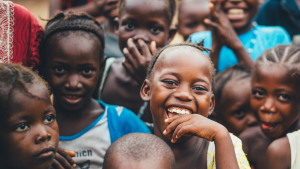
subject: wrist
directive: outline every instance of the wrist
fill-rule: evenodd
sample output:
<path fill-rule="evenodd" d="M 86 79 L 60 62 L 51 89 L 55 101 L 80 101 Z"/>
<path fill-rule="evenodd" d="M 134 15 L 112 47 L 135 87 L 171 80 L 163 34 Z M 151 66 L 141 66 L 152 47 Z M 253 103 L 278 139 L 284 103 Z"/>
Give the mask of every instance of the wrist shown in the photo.
<path fill-rule="evenodd" d="M 228 131 L 225 127 L 221 125 L 219 128 L 218 126 L 217 133 L 214 138 L 215 143 L 216 142 L 221 141 L 229 137 L 230 139 L 230 136 Z"/>

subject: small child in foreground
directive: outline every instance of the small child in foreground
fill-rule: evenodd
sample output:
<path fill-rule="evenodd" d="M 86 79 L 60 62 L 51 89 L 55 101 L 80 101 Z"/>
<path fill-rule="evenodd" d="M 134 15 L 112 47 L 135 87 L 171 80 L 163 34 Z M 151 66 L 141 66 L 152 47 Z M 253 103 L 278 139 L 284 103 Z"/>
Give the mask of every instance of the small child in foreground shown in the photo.
<path fill-rule="evenodd" d="M 175 169 L 175 158 L 173 153 L 169 146 L 162 140 L 154 135 L 142 133 L 132 133 L 124 136 L 114 142 L 108 149 L 105 155 L 103 169 L 148 169 L 152 168 L 157 169 Z"/>
<path fill-rule="evenodd" d="M 60 128 L 59 132 L 60 146 L 66 149 L 77 152 L 74 158 L 78 168 L 102 168 L 103 160 L 107 148 L 118 138 L 126 134 L 134 132 L 140 132 L 151 133 L 140 119 L 132 112 L 121 106 L 115 106 L 107 104 L 100 100 L 93 99 L 92 95 L 99 86 L 98 84 L 101 70 L 103 68 L 104 46 L 105 43 L 103 30 L 100 25 L 95 19 L 84 13 L 78 14 L 69 13 L 68 15 L 59 12 L 53 19 L 49 21 L 46 27 L 42 43 L 42 63 L 46 80 L 48 81 L 54 96 L 53 104 L 57 114 L 57 121 Z M 67 163 L 68 168 L 72 166 L 74 162 L 56 159 L 52 167 L 59 168 L 64 165 L 62 161 Z M 66 154 L 65 159 L 71 159 Z"/>
<path fill-rule="evenodd" d="M 212 90 L 214 85 L 213 78 L 214 80 L 215 70 L 209 57 L 203 53 L 204 48 L 202 42 L 199 46 L 188 43 L 183 43 L 175 45 L 169 45 L 157 52 L 151 60 L 146 80 L 144 82 L 141 89 L 141 96 L 143 100 L 149 102 L 154 122 L 154 134 L 164 140 L 171 148 L 175 156 L 176 162 L 176 168 L 180 169 L 195 168 L 201 168 L 234 169 L 238 168 L 247 169 L 251 169 L 242 148 L 242 142 L 236 137 L 229 133 L 227 129 L 222 125 L 207 118 L 213 112 L 215 104 L 215 98 Z"/>
<path fill-rule="evenodd" d="M 259 126 L 250 128 L 244 131 L 240 136 L 243 142 L 243 148 L 251 165 L 256 169 L 266 169 L 266 152 L 269 145 L 276 139 L 287 136 L 287 133 L 296 131 L 300 129 L 300 103 L 299 105 L 300 97 L 299 88 L 300 82 L 298 77 L 295 72 L 300 72 L 300 48 L 293 46 L 285 46 L 280 45 L 264 52 L 257 61 L 252 72 L 251 93 L 251 97 L 250 101 L 252 109 L 258 119 Z"/>
<path fill-rule="evenodd" d="M 246 128 L 257 125 L 257 121 L 256 118 L 251 110 L 250 102 L 251 90 L 251 72 L 246 70 L 242 65 L 238 64 L 228 68 L 221 72 L 216 75 L 215 80 L 215 86 L 214 90 L 216 105 L 214 112 L 210 116 L 213 120 L 218 122 L 226 127 L 228 130 L 230 132 L 237 136 L 239 136 Z"/>
<path fill-rule="evenodd" d="M 51 103 L 49 91 L 46 82 L 35 73 L 29 69 L 17 64 L 0 64 L 0 108 L 1 112 L 0 125 L 0 169 L 50 169 L 58 147 L 59 137 L 58 126 L 56 120 L 55 110 Z"/>

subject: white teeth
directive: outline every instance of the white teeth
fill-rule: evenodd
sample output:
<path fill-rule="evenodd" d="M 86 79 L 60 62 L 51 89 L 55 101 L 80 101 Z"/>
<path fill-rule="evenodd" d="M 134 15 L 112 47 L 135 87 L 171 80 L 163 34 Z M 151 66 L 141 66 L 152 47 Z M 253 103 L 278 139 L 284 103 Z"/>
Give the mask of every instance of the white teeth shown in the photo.
<path fill-rule="evenodd" d="M 232 15 L 239 14 L 244 14 L 244 10 L 242 9 L 230 9 L 229 11 L 228 9 L 228 14 L 234 14 Z"/>
<path fill-rule="evenodd" d="M 172 109 L 168 109 L 168 112 L 180 114 L 191 114 L 188 110 L 184 111 L 186 110 Z"/>

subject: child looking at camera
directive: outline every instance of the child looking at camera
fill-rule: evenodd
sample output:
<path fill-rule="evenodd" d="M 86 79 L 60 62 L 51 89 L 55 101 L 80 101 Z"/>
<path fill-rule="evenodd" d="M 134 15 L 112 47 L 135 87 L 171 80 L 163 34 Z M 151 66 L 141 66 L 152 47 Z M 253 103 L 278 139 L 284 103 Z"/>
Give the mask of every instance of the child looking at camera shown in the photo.
<path fill-rule="evenodd" d="M 204 23 L 212 29 L 211 32 L 201 32 L 191 35 L 191 42 L 198 42 L 204 39 L 206 40 L 205 47 L 212 49 L 210 56 L 218 73 L 228 67 L 240 62 L 247 70 L 251 70 L 257 58 L 266 50 L 276 46 L 278 44 L 290 44 L 291 42 L 289 35 L 282 27 L 276 26 L 261 26 L 252 22 L 259 8 L 259 0 L 225 0 L 223 1 L 215 1 L 215 4 L 210 4 L 210 19 L 205 19 Z"/>
<path fill-rule="evenodd" d="M 73 158 L 78 167 L 102 168 L 104 155 L 108 147 L 118 138 L 126 134 L 134 132 L 143 132 L 148 133 L 150 132 L 144 124 L 135 114 L 123 107 L 110 105 L 100 100 L 93 99 L 92 96 L 99 83 L 100 72 L 103 67 L 104 34 L 100 24 L 87 14 L 76 14 L 70 13 L 66 15 L 59 13 L 53 19 L 49 21 L 46 27 L 42 45 L 42 56 L 43 72 L 47 81 L 48 81 L 54 96 L 53 104 L 57 114 L 57 121 L 60 128 L 60 147 L 76 152 L 76 156 Z M 53 168 L 59 168 L 66 163 L 71 167 L 74 163 L 69 161 L 70 157 L 66 155 L 63 160 L 60 158 L 56 158 L 53 164 Z M 59 151 L 59 155 L 66 154 Z"/>
<path fill-rule="evenodd" d="M 250 169 L 248 162 L 242 149 L 242 143 L 238 138 L 230 134 L 224 126 L 207 118 L 214 111 L 215 101 L 213 91 L 215 70 L 209 57 L 202 52 L 207 48 L 203 48 L 203 43 L 198 46 L 188 43 L 167 46 L 156 53 L 152 59 L 148 70 L 147 77 L 142 86 L 141 91 L 141 96 L 143 100 L 149 102 L 154 122 L 154 134 L 164 140 L 171 148 L 175 156 L 176 162 L 176 168 L 182 169 L 185 168 L 207 168 L 228 169 L 245 168 Z"/>
<path fill-rule="evenodd" d="M 59 139 L 58 126 L 57 124 L 55 110 L 51 103 L 49 91 L 46 82 L 35 73 L 29 69 L 17 64 L 0 64 L 0 108 L 1 112 L 0 125 L 0 169 L 20 169 L 24 168 L 37 169 L 48 169 L 50 168 L 56 153 L 58 146 Z"/>
<path fill-rule="evenodd" d="M 300 66 L 300 48 L 293 46 L 285 46 L 280 45 L 264 52 L 257 61 L 252 72 L 251 89 L 251 95 L 250 99 L 251 107 L 258 119 L 259 126 L 250 128 L 244 131 L 240 136 L 243 142 L 243 148 L 251 165 L 256 169 L 266 169 L 266 151 L 269 145 L 276 139 L 286 136 L 288 133 L 296 131 L 300 129 L 300 122 L 299 118 L 300 114 L 299 95 L 299 78 L 295 72 L 299 72 Z"/>

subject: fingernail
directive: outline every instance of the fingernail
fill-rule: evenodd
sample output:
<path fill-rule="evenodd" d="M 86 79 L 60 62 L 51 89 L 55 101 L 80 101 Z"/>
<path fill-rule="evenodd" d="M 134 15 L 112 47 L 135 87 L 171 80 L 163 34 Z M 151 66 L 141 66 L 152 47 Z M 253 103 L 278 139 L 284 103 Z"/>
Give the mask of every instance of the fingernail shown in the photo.
<path fill-rule="evenodd" d="M 202 21 L 207 24 L 208 22 L 209 24 L 209 20 L 210 19 L 206 18 Z"/>
<path fill-rule="evenodd" d="M 128 49 L 126 48 L 124 48 L 123 51 L 123 53 L 128 53 Z"/>
<path fill-rule="evenodd" d="M 178 138 L 177 134 L 176 136 L 176 140 Z"/>
<path fill-rule="evenodd" d="M 74 169 L 76 167 L 76 163 L 75 162 L 72 166 Z"/>
<path fill-rule="evenodd" d="M 171 142 L 174 143 L 174 139 L 171 139 Z"/>

